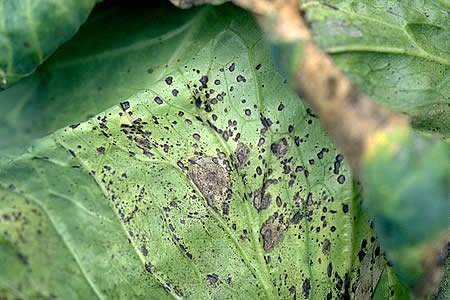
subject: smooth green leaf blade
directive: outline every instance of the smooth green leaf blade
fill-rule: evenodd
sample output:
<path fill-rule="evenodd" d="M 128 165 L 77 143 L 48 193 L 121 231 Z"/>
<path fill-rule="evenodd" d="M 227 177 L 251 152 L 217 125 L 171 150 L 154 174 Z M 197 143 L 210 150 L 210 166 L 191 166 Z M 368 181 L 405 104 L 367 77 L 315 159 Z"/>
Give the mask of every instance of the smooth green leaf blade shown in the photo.
<path fill-rule="evenodd" d="M 3 116 L 0 120 L 0 148 L 26 145 L 34 138 L 45 136 L 64 126 L 79 123 L 133 95 L 138 91 L 146 89 L 166 74 L 183 66 L 184 62 L 200 50 L 208 40 L 213 38 L 224 29 L 228 21 L 219 17 L 216 11 L 205 8 L 194 10 L 180 10 L 166 3 L 154 4 L 118 1 L 108 1 L 97 6 L 89 19 L 74 38 L 63 46 L 31 76 L 8 89 L 0 93 L 0 112 Z M 211 19 L 216 20 L 213 26 L 209 23 Z"/>
<path fill-rule="evenodd" d="M 9 252 L 0 252 L 1 260 L 16 265 L 17 274 L 27 273 L 26 279 L 0 271 L 0 284 L 11 291 L 24 293 L 31 297 L 36 294 L 62 296 L 66 288 L 80 293 L 66 298 L 95 295 L 99 298 L 182 298 L 285 299 L 324 299 L 345 296 L 371 295 L 383 270 L 388 270 L 366 216 L 360 207 L 360 198 L 344 158 L 339 154 L 314 115 L 289 89 L 270 61 L 270 56 L 254 21 L 248 14 L 231 6 L 205 9 L 226 20 L 224 28 L 180 67 L 140 93 L 83 123 L 65 128 L 37 142 L 23 155 L 0 155 L 1 246 L 14 245 Z M 42 230 L 44 242 L 39 242 L 31 231 L 26 241 L 20 240 L 24 229 L 13 217 L 20 212 L 22 217 L 38 223 L 32 230 Z M 52 249 L 71 257 L 68 262 L 57 260 L 52 265 L 47 250 L 35 251 L 45 243 L 47 236 L 55 238 Z M 64 269 L 77 275 L 72 283 L 53 286 L 52 280 L 61 276 L 51 270 L 67 265 Z M 391 287 L 399 284 L 394 275 Z M 34 217 L 33 207 L 42 218 Z M 27 257 L 26 264 L 19 257 Z M 33 274 L 43 274 L 41 279 Z"/>
<path fill-rule="evenodd" d="M 62 44 L 71 38 L 78 30 L 80 25 L 84 23 L 95 4 L 96 0 L 40 0 L 36 1 L 22 0 L 8 0 L 0 2 L 0 88 L 6 88 L 18 80 L 29 75 L 35 71 L 38 66 L 42 63 Z"/>
<path fill-rule="evenodd" d="M 450 115 L 448 107 L 448 96 L 450 92 L 449 70 L 450 62 L 450 31 L 449 6 L 441 2 L 429 0 L 425 1 L 410 0 L 406 1 L 331 1 L 321 2 L 313 0 L 303 2 L 307 18 L 311 25 L 315 39 L 319 45 L 332 55 L 339 67 L 365 92 L 381 104 L 397 111 L 404 112 L 411 116 L 414 127 L 421 131 L 436 133 L 447 139 L 450 137 Z"/>

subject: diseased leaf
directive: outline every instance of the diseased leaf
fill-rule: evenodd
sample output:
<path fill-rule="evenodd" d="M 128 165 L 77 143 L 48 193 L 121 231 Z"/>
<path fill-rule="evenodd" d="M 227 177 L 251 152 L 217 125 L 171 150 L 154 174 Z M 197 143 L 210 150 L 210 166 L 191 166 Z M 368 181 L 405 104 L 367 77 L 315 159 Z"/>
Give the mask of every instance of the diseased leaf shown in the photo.
<path fill-rule="evenodd" d="M 23 80 L 14 86 L 0 93 L 0 112 L 3 116 L 0 120 L 0 148 L 9 147 L 13 145 L 27 145 L 31 139 L 47 135 L 62 127 L 82 122 L 127 98 L 139 91 L 145 89 L 168 73 L 182 66 L 185 61 L 199 51 L 207 41 L 215 37 L 226 25 L 228 21 L 219 18 L 216 10 L 201 8 L 197 10 L 179 10 L 165 2 L 157 6 L 144 2 L 140 3 L 119 1 L 108 1 L 98 5 L 87 22 L 73 39 L 63 46 L 31 76 Z M 216 20 L 213 26 L 209 23 L 210 18 Z"/>
<path fill-rule="evenodd" d="M 74 124 L 36 142 L 24 153 L 0 155 L 0 264 L 4 264 L 0 276 L 0 290 L 15 297 L 128 299 L 132 298 L 245 299 L 333 299 L 339 297 L 358 299 L 372 294 L 381 277 L 388 281 L 389 299 L 405 299 L 405 290 L 387 266 L 370 226 L 369 217 L 361 210 L 359 193 L 343 157 L 320 126 L 318 118 L 289 89 L 273 66 L 261 35 L 250 15 L 232 6 L 218 8 L 204 7 L 199 12 L 204 16 L 216 16 L 219 21 L 209 26 L 216 31 L 195 54 L 145 90 L 81 124 Z M 175 62 L 181 53 L 173 55 Z"/>
<path fill-rule="evenodd" d="M 339 67 L 366 93 L 371 96 L 381 104 L 397 111 L 404 112 L 411 116 L 415 129 L 439 134 L 448 139 L 450 135 L 450 115 L 448 105 L 450 90 L 449 72 L 450 60 L 450 24 L 449 17 L 450 9 L 448 2 L 428 0 L 422 1 L 411 0 L 403 1 L 380 0 L 376 1 L 321 1 L 310 0 L 302 1 L 306 16 L 311 25 L 314 36 L 319 45 L 332 55 Z"/>
<path fill-rule="evenodd" d="M 39 65 L 43 62 L 62 44 L 71 38 L 78 30 L 80 25 L 84 23 L 95 4 L 95 0 L 6 0 L 0 2 L 0 89 L 8 87 L 16 81 L 33 73 Z"/>

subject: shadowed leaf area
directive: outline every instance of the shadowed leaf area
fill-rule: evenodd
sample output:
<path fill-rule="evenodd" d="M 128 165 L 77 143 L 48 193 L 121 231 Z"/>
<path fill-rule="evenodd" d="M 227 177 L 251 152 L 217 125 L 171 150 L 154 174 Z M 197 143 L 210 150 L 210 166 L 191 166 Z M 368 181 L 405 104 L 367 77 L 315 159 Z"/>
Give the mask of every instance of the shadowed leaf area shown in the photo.
<path fill-rule="evenodd" d="M 84 23 L 95 4 L 96 0 L 37 0 L 33 1 L 21 0 L 17 0 L 11 1 L 8 0 L 0 2 L 0 90 L 10 86 L 22 78 L 28 76 L 34 72 L 38 66 L 42 63 L 62 44 L 71 38 L 78 30 L 80 26 Z"/>

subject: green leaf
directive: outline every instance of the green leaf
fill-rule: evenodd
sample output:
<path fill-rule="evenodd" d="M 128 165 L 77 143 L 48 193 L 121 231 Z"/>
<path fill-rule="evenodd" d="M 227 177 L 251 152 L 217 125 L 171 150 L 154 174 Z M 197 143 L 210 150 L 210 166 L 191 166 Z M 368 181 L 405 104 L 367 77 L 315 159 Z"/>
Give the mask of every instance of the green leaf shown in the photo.
<path fill-rule="evenodd" d="M 447 139 L 450 137 L 450 116 L 448 108 L 448 96 L 450 92 L 449 70 L 450 62 L 450 23 L 449 19 L 450 7 L 449 2 L 428 0 L 422 1 L 411 0 L 403 1 L 384 0 L 380 1 L 320 1 L 311 0 L 303 2 L 307 18 L 311 25 L 315 39 L 319 45 L 332 55 L 338 65 L 359 88 L 383 105 L 400 112 L 404 112 L 411 116 L 414 127 L 421 131 L 436 133 Z"/>
<path fill-rule="evenodd" d="M 273 299 L 281 298 L 320 299 L 347 297 L 361 299 L 372 294 L 381 276 L 388 277 L 389 299 L 406 299 L 408 293 L 390 270 L 372 232 L 369 219 L 361 209 L 359 190 L 345 162 L 313 114 L 287 86 L 273 65 L 260 32 L 250 15 L 228 4 L 221 8 L 205 7 L 195 11 L 193 17 L 217 20 L 204 28 L 209 34 L 194 30 L 195 38 L 202 37 L 205 43 L 169 73 L 143 91 L 83 123 L 64 128 L 36 142 L 25 152 L 4 151 L 0 156 L 0 294 L 4 297 L 84 299 L 139 298 L 162 299 L 170 298 Z M 174 52 L 172 61 L 187 57 L 180 52 Z M 148 62 L 151 67 L 156 56 L 149 55 Z"/>
<path fill-rule="evenodd" d="M 62 44 L 71 38 L 78 30 L 80 25 L 84 23 L 95 4 L 96 0 L 40 0 L 36 1 L 22 0 L 4 0 L 0 4 L 0 88 L 6 88 L 21 78 L 28 76 Z"/>
<path fill-rule="evenodd" d="M 166 74 L 183 66 L 184 62 L 200 50 L 206 42 L 223 30 L 227 21 L 218 19 L 216 26 L 209 26 L 211 18 L 219 18 L 215 11 L 201 10 L 179 10 L 166 3 L 157 5 L 144 3 L 129 3 L 108 1 L 98 5 L 89 19 L 74 38 L 62 47 L 32 75 L 10 88 L 0 93 L 0 112 L 3 116 L 0 120 L 0 148 L 27 145 L 31 139 L 45 136 L 64 126 L 79 123 L 133 95 L 138 91 L 146 89 Z"/>

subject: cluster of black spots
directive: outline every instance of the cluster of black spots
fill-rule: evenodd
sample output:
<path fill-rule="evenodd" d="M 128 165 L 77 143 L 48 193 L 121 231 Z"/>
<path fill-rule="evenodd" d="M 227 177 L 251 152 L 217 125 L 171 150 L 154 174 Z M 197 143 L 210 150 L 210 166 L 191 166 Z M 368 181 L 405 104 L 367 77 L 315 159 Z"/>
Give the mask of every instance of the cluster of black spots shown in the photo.
<path fill-rule="evenodd" d="M 265 117 L 261 114 L 260 115 L 260 120 L 262 124 L 266 129 L 270 127 L 273 123 L 270 119 Z"/>
<path fill-rule="evenodd" d="M 304 280 L 302 288 L 303 290 L 303 294 L 306 300 L 307 298 L 308 300 L 310 293 L 311 286 L 310 282 L 310 278 L 309 280 L 308 278 Z"/>
<path fill-rule="evenodd" d="M 328 153 L 329 151 L 330 150 L 326 148 L 322 148 L 320 152 L 318 153 L 317 154 L 318 159 L 323 159 L 324 155 L 324 153 Z"/>
<path fill-rule="evenodd" d="M 287 140 L 285 138 L 281 138 L 281 139 L 271 144 L 271 149 L 272 153 L 276 156 L 277 159 L 280 159 L 288 153 L 289 147 Z"/>
<path fill-rule="evenodd" d="M 337 175 L 339 175 L 341 164 L 341 163 L 344 159 L 344 156 L 342 154 L 338 154 L 336 157 L 334 164 L 334 168 L 333 173 Z"/>
<path fill-rule="evenodd" d="M 209 80 L 210 79 L 206 76 L 202 76 L 199 81 L 200 81 L 202 85 L 201 87 L 204 89 L 206 89 L 208 87 L 207 84 Z"/>

